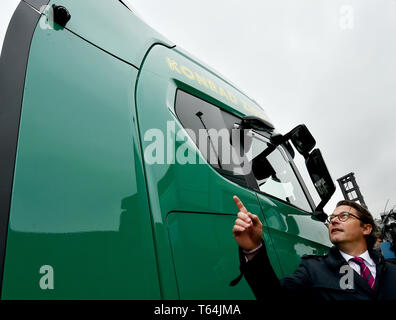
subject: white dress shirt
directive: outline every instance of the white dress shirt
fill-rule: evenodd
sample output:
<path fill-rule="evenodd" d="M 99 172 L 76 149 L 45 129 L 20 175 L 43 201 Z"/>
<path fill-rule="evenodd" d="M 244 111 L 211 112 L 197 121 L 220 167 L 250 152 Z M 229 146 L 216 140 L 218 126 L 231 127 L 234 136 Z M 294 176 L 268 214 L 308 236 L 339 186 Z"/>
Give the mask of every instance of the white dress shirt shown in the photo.
<path fill-rule="evenodd" d="M 371 273 L 375 280 L 376 274 L 376 265 L 375 263 L 370 256 L 367 250 L 366 251 L 358 257 L 363 258 L 364 262 L 369 269 Z M 354 270 L 360 275 L 360 265 L 350 259 L 354 258 L 354 257 L 339 250 L 344 259 L 348 262 L 349 266 Z"/>

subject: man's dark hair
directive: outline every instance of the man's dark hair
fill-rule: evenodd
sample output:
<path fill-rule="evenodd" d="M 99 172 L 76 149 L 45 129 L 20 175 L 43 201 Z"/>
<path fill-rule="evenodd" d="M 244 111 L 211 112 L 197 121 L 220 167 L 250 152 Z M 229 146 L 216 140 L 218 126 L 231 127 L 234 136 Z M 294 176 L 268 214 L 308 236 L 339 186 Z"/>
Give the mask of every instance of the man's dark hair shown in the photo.
<path fill-rule="evenodd" d="M 376 242 L 378 229 L 373 217 L 369 211 L 364 207 L 356 202 L 349 200 L 342 200 L 337 203 L 336 207 L 343 206 L 343 205 L 352 207 L 353 208 L 359 213 L 359 217 L 361 218 L 361 225 L 365 224 L 369 224 L 372 226 L 372 230 L 370 234 L 366 237 L 366 241 L 368 250 L 372 250 Z"/>

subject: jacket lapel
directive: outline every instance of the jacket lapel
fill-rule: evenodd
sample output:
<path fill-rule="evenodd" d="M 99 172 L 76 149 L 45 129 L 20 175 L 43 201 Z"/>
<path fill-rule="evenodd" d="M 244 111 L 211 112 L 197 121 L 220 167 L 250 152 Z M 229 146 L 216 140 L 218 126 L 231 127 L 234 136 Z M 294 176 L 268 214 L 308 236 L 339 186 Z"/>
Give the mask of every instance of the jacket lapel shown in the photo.
<path fill-rule="evenodd" d="M 374 290 L 375 295 L 378 296 L 379 290 L 379 286 L 383 272 L 386 266 L 385 267 L 384 259 L 381 252 L 377 250 L 372 250 L 374 251 L 370 252 L 370 255 L 375 263 L 376 263 L 376 274 Z"/>
<path fill-rule="evenodd" d="M 357 289 L 357 287 L 373 298 L 378 294 L 378 288 L 379 280 L 381 276 L 383 264 L 381 259 L 381 255 L 374 251 L 369 251 L 370 256 L 376 264 L 376 271 L 375 286 L 373 291 L 368 284 L 368 282 L 361 277 L 360 274 L 354 271 L 354 288 Z M 342 265 L 349 265 L 345 260 L 340 253 L 338 248 L 334 245 L 330 250 L 326 260 L 326 262 L 331 269 L 336 273 L 339 273 L 340 269 Z"/>
<path fill-rule="evenodd" d="M 354 283 L 356 287 L 358 287 L 370 296 L 374 297 L 375 295 L 375 290 L 372 290 L 369 285 L 367 281 L 360 276 L 360 274 L 355 271 L 354 272 Z M 375 280 L 377 280 L 377 275 L 376 278 Z"/>

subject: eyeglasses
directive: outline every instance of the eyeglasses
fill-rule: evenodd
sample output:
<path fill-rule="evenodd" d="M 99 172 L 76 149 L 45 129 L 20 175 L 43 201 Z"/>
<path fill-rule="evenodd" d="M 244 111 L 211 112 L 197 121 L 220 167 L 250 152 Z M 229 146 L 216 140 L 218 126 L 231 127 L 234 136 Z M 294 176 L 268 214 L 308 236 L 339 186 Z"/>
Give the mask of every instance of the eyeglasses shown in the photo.
<path fill-rule="evenodd" d="M 362 219 L 355 215 L 351 213 L 347 212 L 343 212 L 337 215 L 331 215 L 326 219 L 327 223 L 329 223 L 330 224 L 334 218 L 338 218 L 339 221 L 344 222 L 348 220 L 351 216 L 361 221 L 363 221 Z"/>

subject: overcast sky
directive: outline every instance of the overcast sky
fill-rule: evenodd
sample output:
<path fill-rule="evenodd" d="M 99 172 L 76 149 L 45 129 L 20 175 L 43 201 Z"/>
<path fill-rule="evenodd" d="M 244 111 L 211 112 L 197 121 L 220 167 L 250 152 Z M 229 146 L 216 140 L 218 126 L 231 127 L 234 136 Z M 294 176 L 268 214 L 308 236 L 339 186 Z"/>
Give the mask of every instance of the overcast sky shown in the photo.
<path fill-rule="evenodd" d="M 353 171 L 367 205 L 375 217 L 379 217 L 389 199 L 388 209 L 396 205 L 396 183 L 394 177 L 396 158 L 395 142 L 396 138 L 395 118 L 396 94 L 396 0 L 356 0 L 352 1 L 324 0 L 254 0 L 249 1 L 221 0 L 204 0 L 196 1 L 174 0 L 130 0 L 136 10 L 145 20 L 169 39 L 220 73 L 261 105 L 266 111 L 280 132 L 285 133 L 300 123 L 306 124 L 317 141 L 337 187 L 337 191 L 325 209 L 331 213 L 335 204 L 342 196 L 336 179 Z M 3 0 L 0 15 L 0 44 L 2 44 L 8 22 L 19 1 L 13 0 Z"/>

